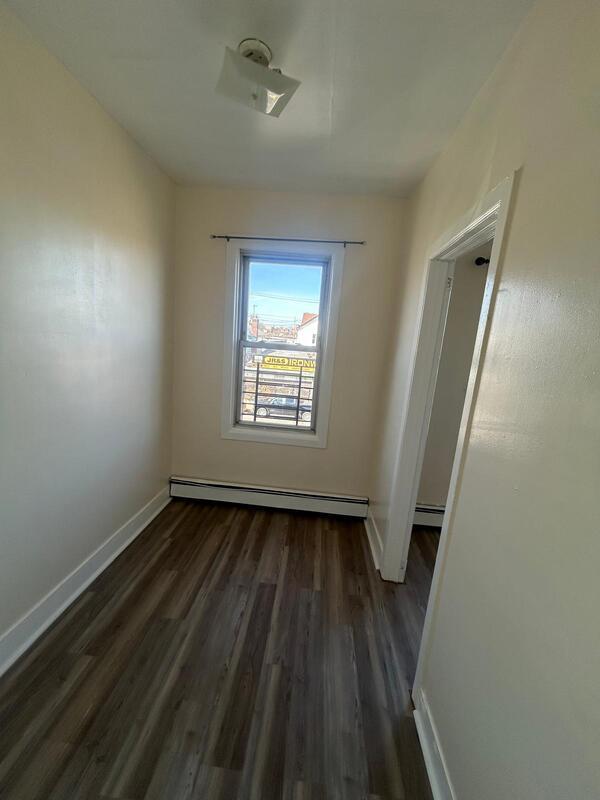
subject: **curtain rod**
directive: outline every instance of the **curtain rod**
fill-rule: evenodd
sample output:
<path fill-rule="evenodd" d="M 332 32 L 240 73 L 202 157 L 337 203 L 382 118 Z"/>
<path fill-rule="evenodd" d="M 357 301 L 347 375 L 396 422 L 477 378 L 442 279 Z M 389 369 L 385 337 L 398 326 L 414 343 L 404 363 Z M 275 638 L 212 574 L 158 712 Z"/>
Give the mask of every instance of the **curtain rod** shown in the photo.
<path fill-rule="evenodd" d="M 307 239 L 298 238 L 276 237 L 243 236 L 229 235 L 219 235 L 211 234 L 210 239 L 224 239 L 228 241 L 231 239 L 240 240 L 265 241 L 284 242 L 309 243 L 342 244 L 344 248 L 348 245 L 366 245 L 366 241 L 346 240 Z"/>

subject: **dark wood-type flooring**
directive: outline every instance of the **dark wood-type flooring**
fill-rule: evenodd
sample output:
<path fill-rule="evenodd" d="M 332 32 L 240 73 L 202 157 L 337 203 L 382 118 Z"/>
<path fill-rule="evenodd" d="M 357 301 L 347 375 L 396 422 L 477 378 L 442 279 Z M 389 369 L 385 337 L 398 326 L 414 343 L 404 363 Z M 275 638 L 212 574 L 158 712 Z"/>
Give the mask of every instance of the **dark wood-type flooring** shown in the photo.
<path fill-rule="evenodd" d="M 95 800 L 102 798 L 164 800 L 251 798 L 258 800 L 393 799 L 420 800 L 431 797 L 414 726 L 409 695 L 437 542 L 437 533 L 422 529 L 414 534 L 407 584 L 400 586 L 381 581 L 373 567 L 362 522 L 332 517 L 174 500 L 0 681 L 0 797 L 4 800 Z"/>

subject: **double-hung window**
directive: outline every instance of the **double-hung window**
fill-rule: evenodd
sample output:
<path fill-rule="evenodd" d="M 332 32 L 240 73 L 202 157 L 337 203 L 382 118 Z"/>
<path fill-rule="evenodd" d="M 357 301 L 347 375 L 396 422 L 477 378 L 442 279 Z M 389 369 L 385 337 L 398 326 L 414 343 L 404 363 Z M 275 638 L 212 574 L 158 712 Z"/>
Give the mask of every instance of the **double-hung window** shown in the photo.
<path fill-rule="evenodd" d="M 339 245 L 253 241 L 249 248 L 244 241 L 231 239 L 228 244 L 227 306 L 225 340 L 224 387 L 222 431 L 224 437 L 252 441 L 322 447 L 326 446 L 333 372 L 333 364 L 343 253 Z"/>

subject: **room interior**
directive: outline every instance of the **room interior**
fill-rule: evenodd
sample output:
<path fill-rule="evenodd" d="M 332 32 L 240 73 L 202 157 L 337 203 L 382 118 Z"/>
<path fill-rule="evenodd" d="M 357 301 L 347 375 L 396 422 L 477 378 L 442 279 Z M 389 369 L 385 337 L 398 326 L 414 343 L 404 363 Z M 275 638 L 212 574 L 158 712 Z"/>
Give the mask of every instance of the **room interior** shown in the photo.
<path fill-rule="evenodd" d="M 590 800 L 600 796 L 600 654 L 596 618 L 600 602 L 597 494 L 600 465 L 599 279 L 600 119 L 598 112 L 600 8 L 594 0 L 538 0 L 378 3 L 151 1 L 0 0 L 0 796 L 13 800 L 184 798 L 402 798 L 406 800 Z"/>

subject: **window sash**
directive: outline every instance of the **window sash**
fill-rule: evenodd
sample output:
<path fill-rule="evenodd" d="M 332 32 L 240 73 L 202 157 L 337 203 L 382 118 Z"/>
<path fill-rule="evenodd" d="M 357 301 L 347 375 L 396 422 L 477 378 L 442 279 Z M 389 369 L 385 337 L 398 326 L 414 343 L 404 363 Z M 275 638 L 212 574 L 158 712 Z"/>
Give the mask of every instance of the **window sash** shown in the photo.
<path fill-rule="evenodd" d="M 316 344 L 320 343 L 322 332 L 325 328 L 325 323 L 328 312 L 330 269 L 330 264 L 329 260 L 321 258 L 300 257 L 296 258 L 278 258 L 274 253 L 264 254 L 249 252 L 242 252 L 239 265 L 240 275 L 240 285 L 241 289 L 239 301 L 237 328 L 238 332 L 238 341 L 247 340 L 249 285 L 250 264 L 254 261 L 263 263 L 268 262 L 280 264 L 301 265 L 313 265 L 321 268 L 321 289 L 320 293 Z M 267 346 L 272 347 L 274 339 Z"/>
<path fill-rule="evenodd" d="M 237 310 L 238 318 L 236 328 L 237 332 L 236 355 L 237 365 L 235 387 L 236 396 L 235 403 L 235 424 L 246 428 L 290 431 L 296 433 L 316 432 L 322 355 L 322 331 L 326 329 L 328 312 L 330 269 L 329 260 L 320 258 L 279 258 L 276 254 L 270 253 L 260 254 L 252 252 L 243 252 L 239 264 L 241 290 Z M 247 340 L 250 264 L 254 261 L 296 265 L 312 264 L 321 268 L 321 288 L 319 300 L 317 334 L 314 346 L 281 342 L 277 340 Z M 311 417 L 310 427 L 299 427 L 279 421 L 275 424 L 262 424 L 257 421 L 244 421 L 242 417 L 244 374 L 243 353 L 246 348 L 256 349 L 281 350 L 291 352 L 308 352 L 315 353 L 316 366 L 313 378 Z"/>
<path fill-rule="evenodd" d="M 239 339 L 239 346 L 244 347 L 258 349 L 281 350 L 300 352 L 311 352 L 320 353 L 320 344 L 310 345 L 295 344 L 279 342 L 275 340 L 253 340 Z"/>

